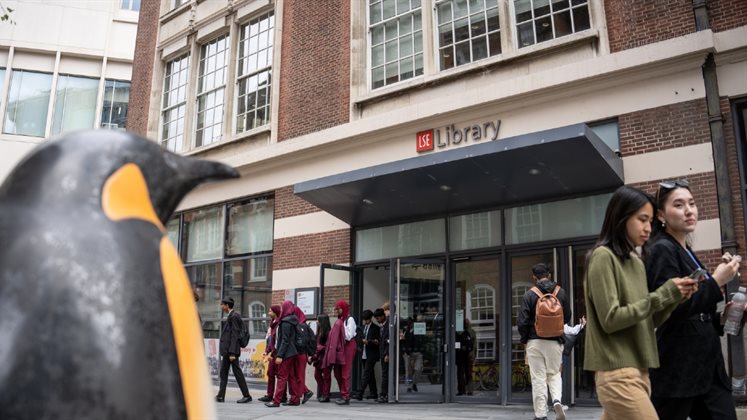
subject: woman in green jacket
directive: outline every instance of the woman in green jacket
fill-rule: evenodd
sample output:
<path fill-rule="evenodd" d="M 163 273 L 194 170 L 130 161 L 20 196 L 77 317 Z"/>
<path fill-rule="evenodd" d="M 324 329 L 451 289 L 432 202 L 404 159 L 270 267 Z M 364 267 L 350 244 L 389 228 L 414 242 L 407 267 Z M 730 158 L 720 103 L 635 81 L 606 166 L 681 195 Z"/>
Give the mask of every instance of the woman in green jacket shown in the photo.
<path fill-rule="evenodd" d="M 657 290 L 649 293 L 645 267 L 639 255 L 639 249 L 648 240 L 654 215 L 654 205 L 651 197 L 635 188 L 623 186 L 614 193 L 608 205 L 599 239 L 588 260 L 588 267 L 584 285 L 588 319 L 584 368 L 595 372 L 597 394 L 604 409 L 602 419 L 658 419 L 657 414 L 650 400 L 650 383 L 647 369 L 658 367 L 659 363 L 654 328 L 666 319 L 679 303 L 688 298 L 697 290 L 696 282 L 688 278 L 675 278 L 668 280 Z"/>

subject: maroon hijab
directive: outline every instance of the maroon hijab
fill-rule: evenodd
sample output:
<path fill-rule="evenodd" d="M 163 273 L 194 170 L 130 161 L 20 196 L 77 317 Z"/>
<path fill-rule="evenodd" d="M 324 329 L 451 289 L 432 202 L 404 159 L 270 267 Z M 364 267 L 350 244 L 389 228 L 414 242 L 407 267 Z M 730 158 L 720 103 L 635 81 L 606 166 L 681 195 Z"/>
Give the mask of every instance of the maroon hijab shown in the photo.
<path fill-rule="evenodd" d="M 306 318 L 305 315 L 302 310 L 298 307 L 294 305 L 294 313 L 298 319 L 299 323 L 301 323 L 306 322 Z"/>
<path fill-rule="evenodd" d="M 340 300 L 336 302 L 335 308 L 339 308 L 343 311 L 340 318 L 344 321 L 343 322 L 349 317 L 350 313 L 350 307 L 348 303 L 344 300 Z"/>
<path fill-rule="evenodd" d="M 286 300 L 282 302 L 281 307 L 281 314 L 279 317 L 280 321 L 281 320 L 290 315 L 294 315 L 294 305 L 291 301 L 287 300 Z"/>

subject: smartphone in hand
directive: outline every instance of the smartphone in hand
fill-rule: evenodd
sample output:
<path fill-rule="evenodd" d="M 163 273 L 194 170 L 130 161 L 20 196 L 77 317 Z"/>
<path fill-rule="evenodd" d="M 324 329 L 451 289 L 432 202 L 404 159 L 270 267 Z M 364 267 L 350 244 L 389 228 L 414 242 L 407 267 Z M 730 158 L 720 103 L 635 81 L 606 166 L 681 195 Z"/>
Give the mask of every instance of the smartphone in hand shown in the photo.
<path fill-rule="evenodd" d="M 707 270 L 706 270 L 702 268 L 697 268 L 699 269 L 694 270 L 688 277 L 700 283 L 706 280 L 705 274 L 707 274 Z"/>

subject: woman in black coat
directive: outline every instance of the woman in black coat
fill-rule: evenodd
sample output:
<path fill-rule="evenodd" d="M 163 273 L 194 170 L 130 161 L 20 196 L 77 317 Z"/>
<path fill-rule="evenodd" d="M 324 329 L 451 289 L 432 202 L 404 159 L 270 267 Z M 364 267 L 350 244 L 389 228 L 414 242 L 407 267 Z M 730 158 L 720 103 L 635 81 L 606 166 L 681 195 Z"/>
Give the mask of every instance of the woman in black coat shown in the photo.
<path fill-rule="evenodd" d="M 656 331 L 660 363 L 660 368 L 650 370 L 653 403 L 660 418 L 669 420 L 686 419 L 736 419 L 735 405 L 731 395 L 730 379 L 725 371 L 719 336 L 723 334 L 721 318 L 717 313 L 717 303 L 723 300 L 722 287 L 734 278 L 739 267 L 739 258 L 724 254 L 724 262 L 718 266 L 714 273 L 701 275 L 698 291 L 689 299 L 680 304 L 671 315 Z M 688 235 L 694 231 L 698 218 L 697 206 L 686 181 L 679 180 L 670 182 L 661 182 L 657 195 L 657 215 L 654 222 L 654 237 L 646 247 L 645 258 L 649 290 L 655 290 L 670 278 L 689 276 L 696 269 L 705 267 L 697 258 L 688 243 Z"/>

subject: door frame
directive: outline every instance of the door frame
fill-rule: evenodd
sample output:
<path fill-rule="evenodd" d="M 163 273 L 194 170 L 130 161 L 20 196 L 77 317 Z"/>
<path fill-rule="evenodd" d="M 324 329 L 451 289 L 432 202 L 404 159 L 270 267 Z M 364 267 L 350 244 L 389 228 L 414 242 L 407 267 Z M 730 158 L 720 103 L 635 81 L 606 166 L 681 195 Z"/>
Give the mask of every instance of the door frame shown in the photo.
<path fill-rule="evenodd" d="M 454 338 L 447 335 L 451 329 L 453 336 L 453 328 L 450 327 L 454 321 L 446 309 L 450 296 L 453 300 L 453 292 L 449 289 L 448 284 L 450 278 L 449 267 L 444 256 L 433 258 L 396 258 L 390 259 L 390 288 L 389 292 L 390 306 L 389 333 L 390 331 L 389 355 L 397 355 L 394 363 L 389 362 L 389 381 L 388 394 L 389 402 L 399 402 L 399 370 L 400 366 L 399 347 L 399 339 L 400 323 L 399 308 L 397 304 L 400 300 L 400 272 L 402 264 L 440 264 L 443 268 L 444 276 L 442 286 L 441 306 L 444 314 L 444 345 L 441 351 L 444 355 L 441 369 L 443 373 L 441 392 L 438 398 L 429 398 L 427 394 L 417 394 L 425 397 L 416 401 L 406 401 L 410 403 L 418 403 L 422 402 L 433 403 L 441 403 L 446 401 L 447 387 L 453 380 L 449 367 L 450 352 L 448 352 L 449 344 Z"/>

